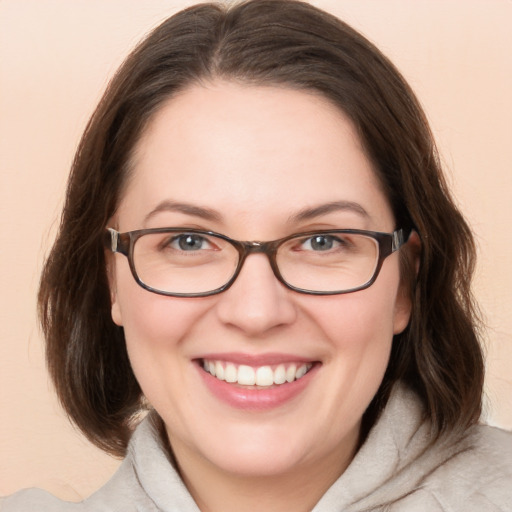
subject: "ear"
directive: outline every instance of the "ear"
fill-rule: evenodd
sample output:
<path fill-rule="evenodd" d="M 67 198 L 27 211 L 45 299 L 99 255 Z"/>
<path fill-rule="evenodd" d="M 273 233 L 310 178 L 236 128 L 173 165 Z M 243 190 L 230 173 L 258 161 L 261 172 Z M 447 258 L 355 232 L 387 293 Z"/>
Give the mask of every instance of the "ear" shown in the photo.
<path fill-rule="evenodd" d="M 120 305 L 118 299 L 117 284 L 115 258 L 115 254 L 113 254 L 108 250 L 105 255 L 106 265 L 106 270 L 108 281 L 110 294 L 111 306 L 111 313 L 112 319 L 116 325 L 121 326 L 123 325 Z"/>
<path fill-rule="evenodd" d="M 409 322 L 412 310 L 412 302 L 411 291 L 413 287 L 413 282 L 416 278 L 419 272 L 421 249 L 421 242 L 418 233 L 413 230 L 405 246 L 401 249 L 400 260 L 400 264 L 401 280 L 395 303 L 393 330 L 393 334 L 398 334 L 404 331 Z"/>

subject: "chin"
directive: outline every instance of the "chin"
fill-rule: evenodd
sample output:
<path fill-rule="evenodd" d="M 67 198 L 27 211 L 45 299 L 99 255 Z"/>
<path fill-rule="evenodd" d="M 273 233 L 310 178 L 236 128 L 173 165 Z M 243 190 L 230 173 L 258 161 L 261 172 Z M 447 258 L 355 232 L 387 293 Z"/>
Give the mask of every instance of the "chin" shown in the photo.
<path fill-rule="evenodd" d="M 259 450 L 254 450 L 255 446 L 237 448 L 231 445 L 228 458 L 224 453 L 222 457 L 211 457 L 210 462 L 224 472 L 243 478 L 255 478 L 275 477 L 293 473 L 299 471 L 303 462 L 303 456 L 294 452 L 293 448 L 287 447 L 287 451 L 271 449 Z"/>

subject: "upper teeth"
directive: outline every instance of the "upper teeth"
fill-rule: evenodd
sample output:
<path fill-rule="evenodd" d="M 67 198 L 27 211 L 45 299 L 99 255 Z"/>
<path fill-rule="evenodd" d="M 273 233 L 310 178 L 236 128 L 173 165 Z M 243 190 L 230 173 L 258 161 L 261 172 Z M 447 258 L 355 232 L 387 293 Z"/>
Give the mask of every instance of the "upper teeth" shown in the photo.
<path fill-rule="evenodd" d="M 273 368 L 269 366 L 252 367 L 247 365 L 237 365 L 219 361 L 203 360 L 203 368 L 218 379 L 231 383 L 237 383 L 241 385 L 246 385 L 269 386 L 291 382 L 304 376 L 313 365 L 309 363 L 300 365 L 294 364 L 287 365 L 281 364 Z"/>

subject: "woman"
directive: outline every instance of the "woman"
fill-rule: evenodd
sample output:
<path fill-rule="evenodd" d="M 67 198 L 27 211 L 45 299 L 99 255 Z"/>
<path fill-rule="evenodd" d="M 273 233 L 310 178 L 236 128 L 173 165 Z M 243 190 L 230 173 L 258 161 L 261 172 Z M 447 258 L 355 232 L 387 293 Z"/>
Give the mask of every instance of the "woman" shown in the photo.
<path fill-rule="evenodd" d="M 481 411 L 483 367 L 469 285 L 475 253 L 470 232 L 446 189 L 427 122 L 411 90 L 385 56 L 351 28 L 311 6 L 295 1 L 257 0 L 226 8 L 202 4 L 164 21 L 127 59 L 110 85 L 87 128 L 74 162 L 59 234 L 43 272 L 39 300 L 50 371 L 65 409 L 90 440 L 111 453 L 127 457 L 116 476 L 104 487 L 81 505 L 65 504 L 39 491 L 26 491 L 3 500 L 1 510 L 253 510 L 257 506 L 276 511 L 451 510 L 510 510 L 512 466 L 509 434 L 476 425 Z"/>

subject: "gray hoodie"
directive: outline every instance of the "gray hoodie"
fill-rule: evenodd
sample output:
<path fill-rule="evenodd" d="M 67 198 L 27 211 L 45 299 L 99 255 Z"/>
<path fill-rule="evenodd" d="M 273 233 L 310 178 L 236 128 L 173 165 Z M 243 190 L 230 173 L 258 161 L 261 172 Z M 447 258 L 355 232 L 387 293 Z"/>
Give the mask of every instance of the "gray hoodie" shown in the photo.
<path fill-rule="evenodd" d="M 512 434 L 486 426 L 475 426 L 462 437 L 444 437 L 432 445 L 429 441 L 430 425 L 423 419 L 421 403 L 413 393 L 402 386 L 397 386 L 380 418 L 351 464 L 314 507 L 314 512 L 512 512 Z M 147 417 L 136 430 L 130 442 L 127 456 L 117 472 L 107 484 L 89 498 L 79 504 L 63 502 L 43 491 L 35 489 L 21 491 L 0 501 L 0 512 L 200 512 L 170 461 L 152 422 Z"/>

